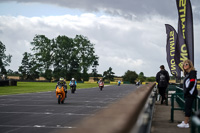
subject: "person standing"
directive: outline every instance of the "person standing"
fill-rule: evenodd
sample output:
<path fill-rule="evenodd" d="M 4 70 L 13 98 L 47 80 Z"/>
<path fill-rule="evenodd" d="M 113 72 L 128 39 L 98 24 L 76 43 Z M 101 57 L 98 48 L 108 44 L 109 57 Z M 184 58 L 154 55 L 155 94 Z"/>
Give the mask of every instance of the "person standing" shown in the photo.
<path fill-rule="evenodd" d="M 161 98 L 161 103 L 162 105 L 164 101 L 167 100 L 165 96 L 165 93 L 169 83 L 169 74 L 165 69 L 164 65 L 162 65 L 160 66 L 160 70 L 157 74 L 156 77 L 156 81 L 158 84 L 159 94 L 161 95 L 162 99 Z"/>
<path fill-rule="evenodd" d="M 185 77 L 183 81 L 183 87 L 185 103 L 185 117 L 184 121 L 181 121 L 183 122 L 177 125 L 180 128 L 189 128 L 189 119 L 192 113 L 192 106 L 195 99 L 198 94 L 197 87 L 197 72 L 194 67 L 192 61 L 188 60 L 185 60 L 183 63 L 183 72 Z"/>

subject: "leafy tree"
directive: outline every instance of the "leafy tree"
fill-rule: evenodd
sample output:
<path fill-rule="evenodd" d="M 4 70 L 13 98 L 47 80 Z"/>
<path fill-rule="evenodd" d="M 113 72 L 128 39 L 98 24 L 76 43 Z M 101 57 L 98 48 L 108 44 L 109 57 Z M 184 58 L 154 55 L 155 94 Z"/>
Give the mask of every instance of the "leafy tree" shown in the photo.
<path fill-rule="evenodd" d="M 79 64 L 79 60 L 75 57 L 72 57 L 71 61 L 70 59 L 70 63 L 69 76 L 70 74 L 69 78 L 73 77 L 74 78 L 79 81 L 81 81 L 81 76 Z"/>
<path fill-rule="evenodd" d="M 124 76 L 123 77 L 123 81 L 129 81 L 131 83 L 135 83 L 136 78 L 137 80 L 138 74 L 134 71 L 127 70 L 129 71 L 125 72 Z"/>
<path fill-rule="evenodd" d="M 83 35 L 78 35 L 73 39 L 66 36 L 59 36 L 56 38 L 51 40 L 46 37 L 43 35 L 36 35 L 31 43 L 33 46 L 34 57 L 35 58 L 31 57 L 30 58 L 34 59 L 35 63 L 38 63 L 34 66 L 38 66 L 37 71 L 39 71 L 41 75 L 45 77 L 46 79 L 51 80 L 52 76 L 57 79 L 59 79 L 59 77 L 64 77 L 68 80 L 69 80 L 73 77 L 78 80 L 87 80 L 89 79 L 89 75 L 87 72 L 88 70 L 98 58 L 94 53 L 95 53 L 94 48 L 94 44 L 90 43 L 90 42 L 87 37 L 81 36 Z M 27 53 L 27 58 L 29 58 L 29 55 Z"/>
<path fill-rule="evenodd" d="M 73 41 L 72 39 L 67 37 L 68 36 L 58 36 L 55 40 L 55 49 L 54 47 L 53 51 L 55 55 L 54 56 L 54 65 L 53 63 L 54 69 L 53 74 L 56 79 L 59 79 L 59 77 L 65 77 L 68 81 L 72 76 L 72 74 L 70 72 L 70 65 L 74 59 L 78 59 L 76 57 L 77 53 L 76 55 L 75 51 L 78 48 L 73 46 Z"/>
<path fill-rule="evenodd" d="M 44 73 L 41 73 L 41 76 L 44 77 L 45 77 L 45 79 L 50 81 L 51 80 L 52 80 L 53 75 L 53 71 L 50 69 L 46 69 Z"/>
<path fill-rule="evenodd" d="M 92 68 L 92 74 L 94 78 L 94 81 L 98 81 L 98 77 L 97 79 L 98 75 L 97 67 L 99 64 L 98 63 L 98 59 L 97 61 L 98 57 L 93 63 Z"/>
<path fill-rule="evenodd" d="M 8 64 L 11 62 L 11 58 L 12 56 L 11 55 L 7 55 L 5 54 L 6 48 L 4 44 L 0 41 L 0 70 L 1 74 L 7 74 L 5 67 L 10 65 Z"/>
<path fill-rule="evenodd" d="M 143 82 L 146 80 L 146 77 L 145 77 L 143 72 L 140 72 L 137 79 L 138 81 Z"/>
<path fill-rule="evenodd" d="M 30 80 L 36 80 L 34 79 L 39 78 L 39 71 L 41 70 L 37 69 L 41 67 L 39 66 L 38 65 L 38 64 L 34 57 L 29 53 L 26 52 L 22 55 L 24 56 L 22 60 L 22 64 L 19 68 L 18 70 L 20 73 L 20 75 L 21 79 Z"/>
<path fill-rule="evenodd" d="M 89 73 L 89 77 L 93 77 L 95 75 L 93 73 Z M 101 74 L 97 74 L 96 78 L 97 77 L 103 77 L 103 75 Z"/>
<path fill-rule="evenodd" d="M 109 79 L 107 80 L 113 81 L 114 79 L 114 74 L 116 73 L 112 72 L 112 68 L 110 66 L 109 68 L 106 72 L 105 70 L 103 74 L 104 79 Z"/>
<path fill-rule="evenodd" d="M 147 77 L 146 80 L 148 82 L 155 82 L 156 81 L 156 77 Z"/>
<path fill-rule="evenodd" d="M 7 70 L 7 75 L 10 76 L 20 76 L 18 72 L 19 71 L 14 71 L 10 69 Z"/>
<path fill-rule="evenodd" d="M 77 36 L 73 39 L 69 38 L 66 36 L 58 36 L 55 40 L 55 46 L 54 51 L 55 55 L 54 56 L 54 77 L 62 76 L 69 80 L 73 77 L 78 80 L 81 80 L 81 77 L 83 80 L 87 80 L 89 79 L 89 75 L 87 72 L 89 68 L 98 57 L 95 55 L 94 54 L 94 44 L 91 44 L 89 40 L 85 37 L 81 35 L 75 35 Z"/>
<path fill-rule="evenodd" d="M 7 71 L 8 76 L 9 75 L 13 74 L 13 70 L 9 69 Z"/>
<path fill-rule="evenodd" d="M 31 43 L 33 46 L 32 50 L 35 52 L 35 57 L 39 63 L 41 67 L 42 72 L 43 72 L 42 76 L 44 76 L 47 80 L 51 80 L 53 75 L 52 74 L 52 70 L 50 68 L 52 65 L 54 52 L 53 54 L 53 49 L 55 46 L 53 42 L 52 44 L 52 41 L 43 35 L 36 35 Z"/>
<path fill-rule="evenodd" d="M 82 76 L 83 80 L 88 80 L 89 78 L 89 76 L 87 72 L 90 66 L 92 66 L 94 62 L 98 57 L 93 53 L 95 53 L 94 48 L 94 44 L 91 43 L 88 39 L 88 38 L 81 35 L 76 35 L 76 36 L 73 40 L 75 47 L 77 48 L 75 53 L 77 54 L 80 64 L 79 65 L 81 66 L 79 66 L 82 72 Z"/>

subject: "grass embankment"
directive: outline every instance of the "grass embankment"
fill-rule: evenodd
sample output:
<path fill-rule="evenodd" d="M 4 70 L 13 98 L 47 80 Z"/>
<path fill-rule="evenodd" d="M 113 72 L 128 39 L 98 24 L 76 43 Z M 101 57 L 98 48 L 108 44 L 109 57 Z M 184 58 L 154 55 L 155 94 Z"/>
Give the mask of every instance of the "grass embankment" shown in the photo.
<path fill-rule="evenodd" d="M 56 82 L 52 83 L 48 82 L 17 82 L 17 86 L 10 86 L 0 87 L 0 95 L 9 95 L 14 94 L 31 93 L 37 92 L 54 91 L 55 89 L 55 87 L 57 83 Z M 98 87 L 98 84 L 94 83 L 78 83 L 77 85 L 77 89 L 87 88 Z M 69 90 L 69 84 L 67 81 L 67 87 L 68 87 L 67 89 Z"/>

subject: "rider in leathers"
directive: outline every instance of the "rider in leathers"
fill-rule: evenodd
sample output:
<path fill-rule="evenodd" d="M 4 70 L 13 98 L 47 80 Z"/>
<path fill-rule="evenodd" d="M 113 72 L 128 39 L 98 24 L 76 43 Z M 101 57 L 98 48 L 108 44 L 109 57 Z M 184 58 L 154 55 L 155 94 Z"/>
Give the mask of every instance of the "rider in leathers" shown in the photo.
<path fill-rule="evenodd" d="M 76 87 L 77 83 L 73 77 L 69 84 L 70 87 L 72 82 L 73 83 L 76 91 Z"/>
<path fill-rule="evenodd" d="M 65 94 L 65 98 L 67 95 L 67 86 L 65 80 L 64 82 L 64 78 L 61 77 L 57 83 L 56 87 L 56 89 L 58 85 L 60 85 L 64 86 Z"/>

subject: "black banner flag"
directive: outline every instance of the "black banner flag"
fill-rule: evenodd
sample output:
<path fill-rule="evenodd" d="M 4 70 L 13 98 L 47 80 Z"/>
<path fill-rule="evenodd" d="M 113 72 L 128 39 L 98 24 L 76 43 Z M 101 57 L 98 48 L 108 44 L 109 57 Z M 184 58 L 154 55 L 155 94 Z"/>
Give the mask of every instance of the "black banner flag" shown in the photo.
<path fill-rule="evenodd" d="M 177 52 L 176 54 L 177 44 L 177 36 L 178 36 L 176 31 L 175 30 L 171 25 L 167 24 L 165 24 L 166 28 L 167 40 L 166 50 L 167 54 L 167 60 L 169 68 L 170 68 L 171 74 L 175 76 L 180 78 L 181 77 L 181 73 L 179 68 L 176 63 L 176 59 L 174 59 L 178 56 L 176 56 Z"/>
<path fill-rule="evenodd" d="M 193 21 L 192 10 L 190 0 L 176 0 L 179 17 L 178 24 L 178 39 L 179 43 L 178 44 L 179 50 L 177 50 L 177 55 L 179 51 L 179 61 L 177 61 L 178 64 L 181 69 L 182 69 L 182 62 L 187 59 L 190 59 L 194 64 L 194 53 L 193 30 Z"/>

